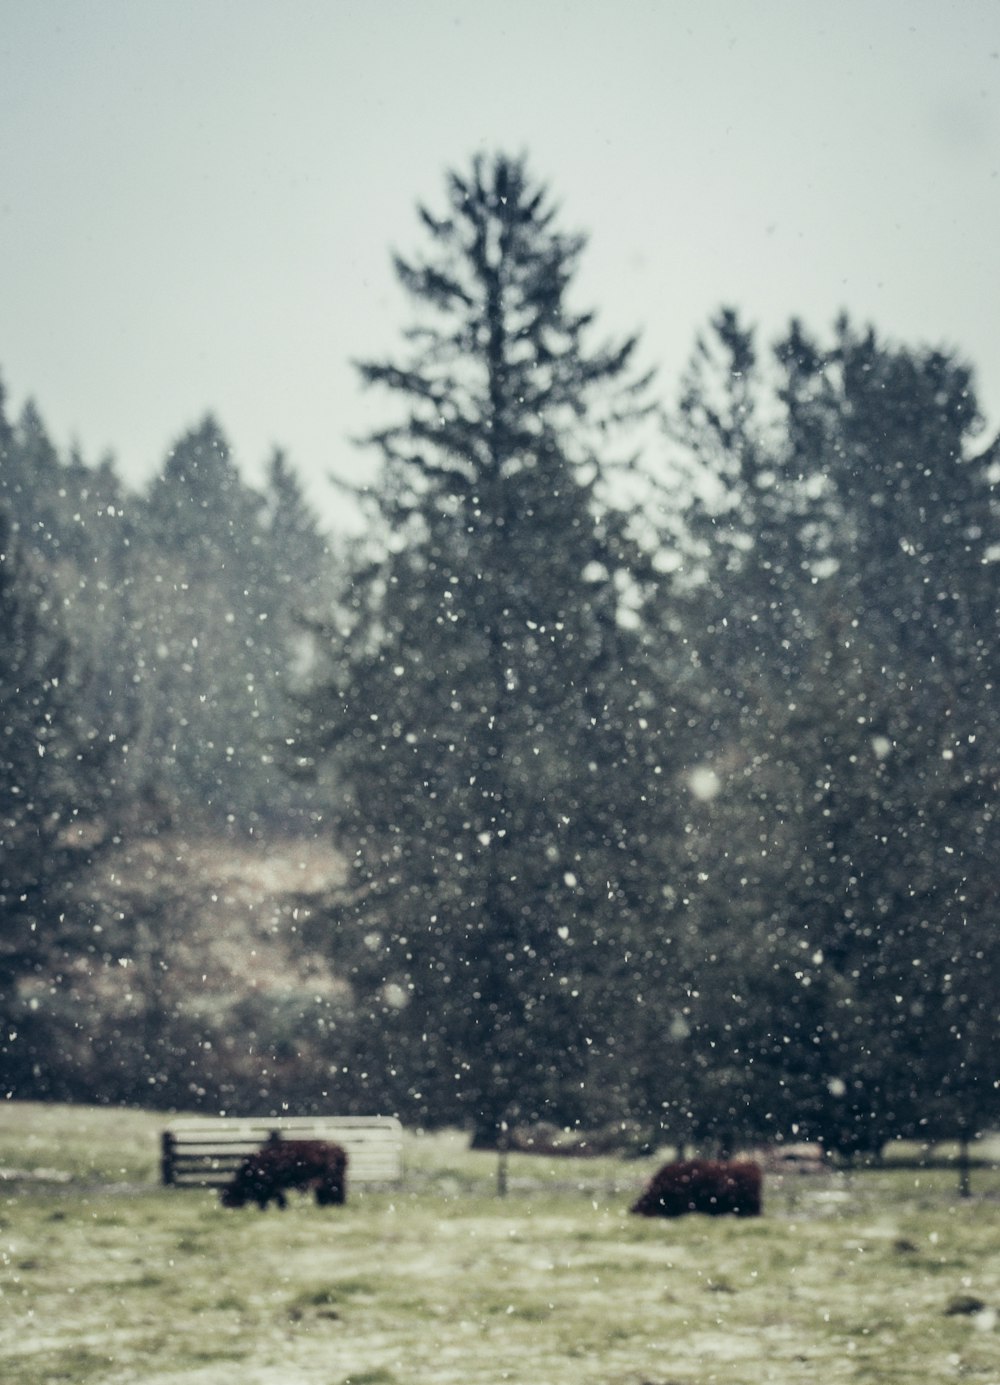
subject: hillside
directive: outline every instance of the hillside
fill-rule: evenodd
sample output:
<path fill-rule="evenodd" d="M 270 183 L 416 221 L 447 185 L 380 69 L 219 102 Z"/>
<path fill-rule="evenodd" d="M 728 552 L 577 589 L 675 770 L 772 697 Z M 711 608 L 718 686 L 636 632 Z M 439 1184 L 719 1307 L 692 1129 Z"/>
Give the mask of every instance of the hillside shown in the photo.
<path fill-rule="evenodd" d="M 170 968 L 207 994 L 232 995 L 254 991 L 279 992 L 305 985 L 333 995 L 340 985 L 320 954 L 302 950 L 301 929 L 313 901 L 341 877 L 342 867 L 326 842 L 302 839 L 279 839 L 266 842 L 234 841 L 221 836 L 189 837 L 177 832 L 148 838 L 126 846 L 102 863 L 94 882 L 99 897 L 140 926 L 123 966 L 141 963 L 143 929 L 157 920 L 159 944 L 171 943 Z"/>
<path fill-rule="evenodd" d="M 131 842 L 103 858 L 78 888 L 79 908 L 90 922 L 91 945 L 68 954 L 60 971 L 37 975 L 22 989 L 30 1021 L 25 1027 L 23 1051 L 42 1057 L 25 1076 L 14 1072 L 11 1087 L 17 1096 L 199 1107 L 270 1105 L 272 1088 L 286 1099 L 306 1100 L 331 1071 L 351 1005 L 350 988 L 327 959 L 301 939 L 315 900 L 336 881 L 341 866 L 324 843 L 304 840 L 241 841 L 173 832 Z"/>

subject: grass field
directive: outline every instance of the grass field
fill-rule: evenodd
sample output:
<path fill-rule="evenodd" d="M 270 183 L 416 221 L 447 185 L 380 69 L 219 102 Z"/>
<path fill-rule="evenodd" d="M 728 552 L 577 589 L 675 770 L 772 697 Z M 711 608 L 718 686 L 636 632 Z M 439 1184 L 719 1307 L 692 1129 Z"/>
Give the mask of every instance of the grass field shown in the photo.
<path fill-rule="evenodd" d="M 768 1182 L 762 1219 L 650 1221 L 628 1215 L 628 1203 L 658 1161 L 510 1159 L 511 1195 L 496 1198 L 494 1157 L 470 1152 L 459 1135 L 407 1136 L 405 1181 L 395 1191 L 354 1191 L 345 1208 L 322 1209 L 296 1198 L 287 1212 L 225 1211 L 213 1193 L 157 1188 L 157 1141 L 163 1118 L 149 1113 L 7 1104 L 0 1113 L 0 1380 L 18 1385 L 125 1385 L 601 1385 L 753 1385 L 851 1381 L 883 1385 L 1000 1384 L 1000 1170 L 976 1169 L 971 1200 L 958 1198 L 954 1171 L 903 1169 L 794 1177 Z"/>

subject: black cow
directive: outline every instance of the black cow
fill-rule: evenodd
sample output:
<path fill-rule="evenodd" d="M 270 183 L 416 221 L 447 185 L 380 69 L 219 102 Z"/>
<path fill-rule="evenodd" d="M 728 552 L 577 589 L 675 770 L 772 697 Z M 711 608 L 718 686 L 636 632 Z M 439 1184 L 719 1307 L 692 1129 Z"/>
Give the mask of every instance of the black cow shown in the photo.
<path fill-rule="evenodd" d="M 246 1157 L 230 1183 L 220 1192 L 223 1206 L 235 1208 L 254 1201 L 264 1211 L 272 1198 L 282 1210 L 287 1206 L 285 1191 L 313 1192 L 319 1206 L 343 1204 L 346 1197 L 346 1174 L 348 1159 L 346 1151 L 337 1144 L 314 1140 L 273 1140 L 254 1153 Z"/>
<path fill-rule="evenodd" d="M 630 1210 L 634 1213 L 647 1216 L 677 1217 L 689 1213 L 748 1216 L 760 1215 L 762 1199 L 762 1174 L 759 1165 L 750 1161 L 713 1161 L 694 1159 L 665 1164 L 651 1180 L 641 1196 Z"/>

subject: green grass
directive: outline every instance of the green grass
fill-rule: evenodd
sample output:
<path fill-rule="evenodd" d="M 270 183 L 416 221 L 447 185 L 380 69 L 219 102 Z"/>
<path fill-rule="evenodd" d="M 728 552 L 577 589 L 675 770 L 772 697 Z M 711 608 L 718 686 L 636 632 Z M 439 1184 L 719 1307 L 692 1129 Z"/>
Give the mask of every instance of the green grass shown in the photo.
<path fill-rule="evenodd" d="M 762 1219 L 649 1221 L 628 1215 L 628 1200 L 657 1162 L 510 1158 L 510 1196 L 495 1197 L 495 1158 L 468 1151 L 459 1135 L 407 1136 L 406 1181 L 395 1191 L 353 1192 L 346 1207 L 320 1210 L 296 1198 L 286 1212 L 226 1211 L 210 1192 L 163 1190 L 155 1186 L 159 1116 L 142 1113 L 9 1105 L 0 1111 L 0 1168 L 22 1170 L 0 1186 L 0 1379 L 34 1385 L 431 1385 L 709 1385 L 869 1382 L 874 1385 L 939 1385 L 943 1381 L 1000 1383 L 1000 1265 L 1000 1172 L 976 1169 L 971 1200 L 959 1199 L 952 1170 L 888 1169 L 770 1181 Z M 962 1294 L 987 1305 L 981 1314 L 947 1312 Z"/>

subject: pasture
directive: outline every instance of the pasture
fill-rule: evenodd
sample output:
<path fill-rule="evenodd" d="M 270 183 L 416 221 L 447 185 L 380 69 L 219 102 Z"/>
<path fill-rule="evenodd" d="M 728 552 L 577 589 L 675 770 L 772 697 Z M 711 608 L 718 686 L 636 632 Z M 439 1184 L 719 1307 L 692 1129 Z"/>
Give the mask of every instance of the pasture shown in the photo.
<path fill-rule="evenodd" d="M 660 1160 L 510 1158 L 510 1196 L 496 1198 L 494 1155 L 470 1152 L 459 1134 L 407 1135 L 405 1180 L 397 1189 L 351 1192 L 346 1207 L 321 1209 L 295 1196 L 288 1211 L 224 1210 L 213 1192 L 157 1187 L 157 1139 L 166 1119 L 151 1113 L 7 1104 L 0 1115 L 0 1379 L 28 1385 L 400 1385 L 803 1385 L 807 1382 L 936 1385 L 952 1380 L 1000 1385 L 1000 1170 L 976 1169 L 971 1199 L 958 1198 L 954 1170 L 899 1168 L 766 1179 L 762 1218 L 652 1220 L 628 1215 L 628 1205 Z"/>

